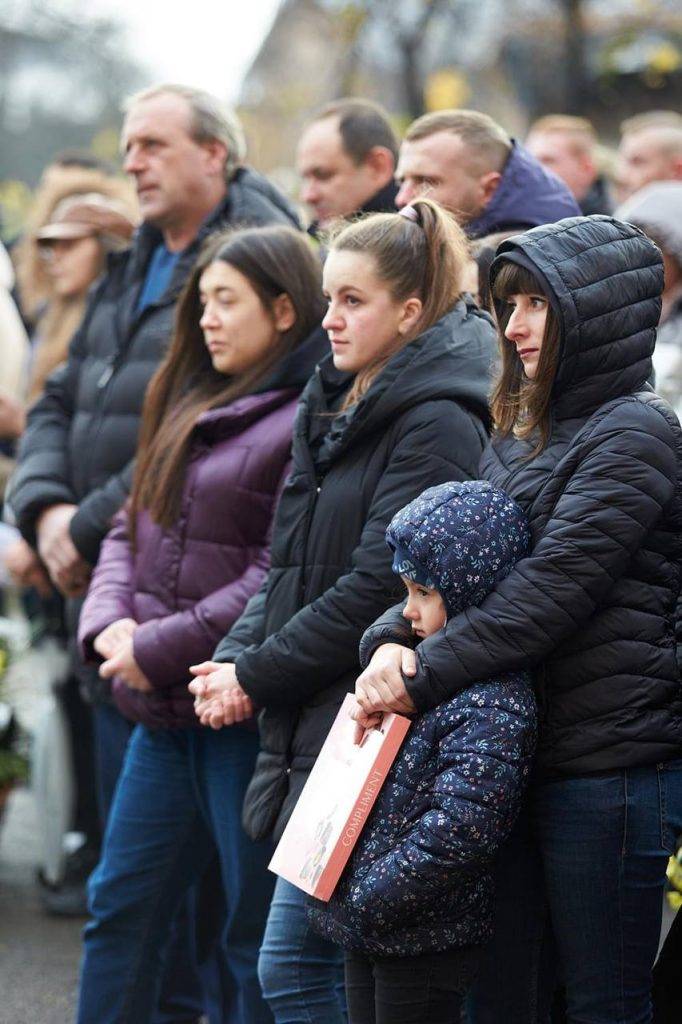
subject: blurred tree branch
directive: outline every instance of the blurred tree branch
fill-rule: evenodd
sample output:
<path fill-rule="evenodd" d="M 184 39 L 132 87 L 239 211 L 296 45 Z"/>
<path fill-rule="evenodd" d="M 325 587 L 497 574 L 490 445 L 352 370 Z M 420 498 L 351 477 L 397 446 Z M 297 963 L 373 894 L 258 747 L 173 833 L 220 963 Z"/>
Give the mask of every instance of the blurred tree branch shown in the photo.
<path fill-rule="evenodd" d="M 365 1 L 331 5 L 336 9 L 340 36 L 344 46 L 344 54 L 339 77 L 339 94 L 344 95 L 353 92 L 353 81 L 361 56 L 365 34 L 375 29 L 384 31 L 391 40 L 400 63 L 400 75 L 403 86 L 406 112 L 412 120 L 425 111 L 423 52 L 426 36 L 436 16 L 447 9 L 454 12 L 457 7 L 465 6 L 466 0 L 385 0 L 363 0 Z"/>
<path fill-rule="evenodd" d="M 82 17 L 77 9 L 59 8 L 48 0 L 16 0 L 12 5 L 0 5 L 0 125 L 7 142 L 0 152 L 0 177 L 36 182 L 45 163 L 58 151 L 67 148 L 88 148 L 96 133 L 106 129 L 120 129 L 120 105 L 124 97 L 143 83 L 143 70 L 129 54 L 124 23 L 113 17 Z"/>

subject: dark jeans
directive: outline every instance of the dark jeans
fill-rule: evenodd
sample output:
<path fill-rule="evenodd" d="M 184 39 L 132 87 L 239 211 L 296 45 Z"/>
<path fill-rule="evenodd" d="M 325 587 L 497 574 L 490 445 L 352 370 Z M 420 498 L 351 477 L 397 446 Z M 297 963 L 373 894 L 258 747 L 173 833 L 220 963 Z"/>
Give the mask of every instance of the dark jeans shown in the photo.
<path fill-rule="evenodd" d="M 85 929 L 78 1024 L 146 1024 L 153 1019 L 165 957 L 165 944 L 173 918 L 191 886 L 202 876 L 217 850 L 228 903 L 222 945 L 234 996 L 223 1017 L 224 1024 L 271 1024 L 272 1018 L 262 998 L 256 975 L 256 959 L 275 878 L 266 871 L 271 852 L 269 843 L 252 843 L 243 832 L 240 818 L 245 789 L 252 774 L 258 747 L 258 733 L 237 726 L 215 732 L 209 729 L 152 731 L 137 725 L 131 737 L 108 821 L 100 863 L 90 880 L 90 921 Z"/>
<path fill-rule="evenodd" d="M 55 696 L 62 706 L 69 726 L 74 767 L 75 789 L 75 813 L 73 825 L 74 830 L 83 833 L 92 847 L 98 849 L 101 839 L 100 818 L 98 814 L 98 805 L 92 767 L 94 742 L 91 709 L 81 697 L 78 678 L 70 674 L 62 686 L 55 687 Z"/>
<path fill-rule="evenodd" d="M 97 800 L 102 832 L 106 826 L 116 787 L 123 765 L 128 744 L 134 725 L 120 713 L 113 704 L 99 703 L 92 706 L 95 761 L 95 773 Z"/>
<path fill-rule="evenodd" d="M 653 999 L 654 1003 L 654 1024 L 679 1024 L 682 1020 L 682 986 L 680 982 L 680 974 L 682 966 L 682 913 L 678 910 L 659 955 L 654 971 Z"/>
<path fill-rule="evenodd" d="M 345 963 L 349 1024 L 450 1024 L 460 1024 L 464 996 L 470 985 L 478 957 L 478 950 L 449 950 L 449 951 L 401 957 L 370 957 L 357 952 L 347 953 Z"/>
<path fill-rule="evenodd" d="M 152 1018 L 153 1024 L 175 1024 L 198 1019 L 206 1009 L 209 1013 L 210 1024 L 222 1024 L 222 1000 L 219 963 L 215 962 L 218 955 L 213 949 L 201 955 L 218 937 L 220 925 L 207 942 L 201 920 L 197 916 L 198 886 L 193 886 L 179 907 L 168 933 L 159 999 L 156 1010 Z M 104 832 L 134 724 L 124 717 L 113 704 L 100 702 L 92 706 L 94 728 L 97 799 L 102 831 Z M 208 922 L 209 928 L 213 923 L 212 917 Z"/>
<path fill-rule="evenodd" d="M 659 940 L 666 865 L 682 826 L 682 760 L 662 764 L 544 782 L 534 785 L 529 798 L 531 849 L 517 835 L 502 855 L 498 872 L 499 913 L 494 940 L 487 949 L 473 998 L 472 1024 L 544 1024 L 548 1019 L 547 993 L 553 987 L 549 963 L 554 942 L 559 976 L 566 989 L 566 1018 L 569 1024 L 651 1024 L 652 971 Z"/>

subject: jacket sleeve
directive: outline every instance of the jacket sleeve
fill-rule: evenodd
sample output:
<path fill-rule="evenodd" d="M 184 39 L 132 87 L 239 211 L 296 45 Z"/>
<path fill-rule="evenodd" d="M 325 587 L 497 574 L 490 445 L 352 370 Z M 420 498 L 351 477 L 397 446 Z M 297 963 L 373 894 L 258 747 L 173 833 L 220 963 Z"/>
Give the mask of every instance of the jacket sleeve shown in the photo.
<path fill-rule="evenodd" d="M 528 780 L 535 740 L 535 709 L 530 685 L 513 686 L 514 700 L 488 701 L 479 694 L 456 714 L 455 723 L 440 740 L 437 751 L 437 779 L 430 806 L 393 848 L 373 862 L 368 870 L 353 880 L 344 899 L 350 912 L 358 915 L 360 932 L 380 932 L 395 925 L 409 923 L 422 899 L 432 906 L 439 895 L 446 896 L 458 887 L 458 878 L 467 879 L 485 870 L 510 832 L 519 811 L 522 793 Z M 408 789 L 415 786 L 414 779 L 407 778 Z"/>
<path fill-rule="evenodd" d="M 86 336 L 90 318 L 102 285 L 95 288 L 83 322 L 73 337 L 66 362 L 51 374 L 46 383 L 45 391 L 29 412 L 26 430 L 19 445 L 18 466 L 11 481 L 8 499 L 17 526 L 30 545 L 36 546 L 36 521 L 45 509 L 59 503 L 78 504 L 72 487 L 69 453 L 69 440 L 79 382 L 85 351 Z"/>
<path fill-rule="evenodd" d="M 366 630 L 361 639 L 359 651 L 359 658 L 362 669 L 366 668 L 376 650 L 382 645 L 388 643 L 393 643 L 412 648 L 416 647 L 417 639 L 402 614 L 404 603 L 402 602 L 389 609 L 382 615 Z"/>
<path fill-rule="evenodd" d="M 300 705 L 346 672 L 355 670 L 358 663 L 358 645 L 364 629 L 387 604 L 387 596 L 396 586 L 384 533 L 393 514 L 427 487 L 446 481 L 470 478 L 474 474 L 481 448 L 481 440 L 470 418 L 452 402 L 446 412 L 434 417 L 433 405 L 418 417 L 407 418 L 373 498 L 364 527 L 346 572 L 318 598 L 298 611 L 281 629 L 258 646 L 248 648 L 237 658 L 236 669 L 240 684 L 259 706 Z M 457 457 L 466 465 L 458 465 Z"/>
<path fill-rule="evenodd" d="M 122 471 L 112 476 L 100 487 L 90 492 L 81 502 L 70 523 L 70 533 L 72 541 L 83 558 L 92 564 L 97 562 L 102 541 L 110 527 L 115 514 L 123 507 L 131 491 L 135 460 L 131 460 Z"/>
<path fill-rule="evenodd" d="M 92 645 L 97 636 L 109 625 L 122 618 L 134 618 L 134 573 L 133 556 L 128 534 L 128 514 L 124 509 L 117 517 L 102 545 L 100 556 L 81 610 L 78 632 L 78 644 L 84 661 L 94 661 L 99 659 Z"/>
<path fill-rule="evenodd" d="M 214 661 L 222 663 L 234 663 L 239 655 L 248 647 L 262 644 L 265 639 L 266 611 L 266 603 L 268 587 L 267 575 L 257 593 L 251 597 L 241 615 L 217 646 L 213 656 Z"/>
<path fill-rule="evenodd" d="M 11 480 L 8 500 L 17 525 L 25 539 L 35 547 L 36 543 L 36 522 L 42 512 L 50 506 L 63 503 L 76 504 L 76 497 L 71 484 L 68 451 L 68 441 L 81 362 L 78 347 L 74 340 L 67 361 L 48 378 L 43 395 L 29 411 L 26 430 L 21 440 L 18 453 L 18 466 Z"/>
<path fill-rule="evenodd" d="M 186 610 L 145 622 L 136 629 L 133 640 L 135 660 L 154 687 L 161 689 L 189 681 L 188 666 L 210 658 L 218 642 L 243 611 L 248 600 L 264 581 L 269 565 L 269 545 L 261 548 L 244 573 L 237 579 L 208 595 Z"/>
<path fill-rule="evenodd" d="M 506 671 L 532 668 L 548 657 L 557 646 L 586 622 L 627 568 L 647 535 L 675 494 L 678 471 L 677 439 L 671 426 L 658 410 L 633 399 L 614 408 L 596 426 L 566 487 L 528 557 L 522 559 L 478 607 L 471 608 L 449 620 L 445 629 L 423 641 L 417 652 L 417 675 L 405 682 L 418 709 L 432 708 L 471 683 Z"/>

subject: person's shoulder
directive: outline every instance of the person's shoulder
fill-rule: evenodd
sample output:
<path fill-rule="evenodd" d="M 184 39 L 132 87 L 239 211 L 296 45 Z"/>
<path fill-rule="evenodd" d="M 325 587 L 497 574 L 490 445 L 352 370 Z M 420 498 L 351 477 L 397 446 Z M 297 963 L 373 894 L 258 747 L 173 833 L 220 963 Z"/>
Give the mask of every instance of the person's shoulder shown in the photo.
<path fill-rule="evenodd" d="M 600 407 L 594 417 L 590 436 L 594 443 L 628 444 L 632 447 L 633 441 L 639 446 L 647 448 L 647 439 L 653 444 L 657 441 L 677 449 L 682 448 L 682 431 L 676 415 L 668 403 L 653 391 L 647 390 L 629 394 Z M 623 432 L 627 432 L 627 442 Z"/>
<path fill-rule="evenodd" d="M 416 439 L 419 433 L 423 436 L 429 436 L 440 439 L 444 445 L 452 448 L 463 432 L 466 437 L 480 434 L 482 429 L 482 417 L 462 399 L 456 396 L 427 398 L 408 408 L 395 419 L 399 435 L 408 439 L 411 435 Z M 479 458 L 483 449 L 484 443 L 482 437 Z"/>
<path fill-rule="evenodd" d="M 300 221 L 293 205 L 273 183 L 249 166 L 245 166 L 238 169 L 229 185 L 226 208 L 230 224 L 237 226 L 248 224 L 254 226 L 267 226 L 271 224 L 281 224 L 300 229 Z"/>

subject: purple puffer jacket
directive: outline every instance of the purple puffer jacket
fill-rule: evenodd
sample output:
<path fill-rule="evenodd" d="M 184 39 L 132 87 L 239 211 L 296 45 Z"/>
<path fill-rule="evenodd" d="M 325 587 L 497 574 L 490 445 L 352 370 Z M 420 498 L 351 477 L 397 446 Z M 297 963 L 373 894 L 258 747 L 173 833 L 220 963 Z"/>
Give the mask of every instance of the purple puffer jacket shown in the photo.
<path fill-rule="evenodd" d="M 133 690 L 115 678 L 112 695 L 121 713 L 152 728 L 175 728 L 198 725 L 188 688 L 189 666 L 208 659 L 263 581 L 269 565 L 270 531 L 276 500 L 288 468 L 297 391 L 281 390 L 243 397 L 230 405 L 203 414 L 197 422 L 188 463 L 179 519 L 171 529 L 160 528 L 144 511 L 138 516 L 136 553 L 132 550 L 127 531 L 127 512 L 120 512 L 104 542 L 80 618 L 79 642 L 84 660 L 98 660 L 92 645 L 98 634 L 115 620 L 131 617 L 139 624 L 133 638 L 135 659 L 155 690 L 148 694 Z"/>

